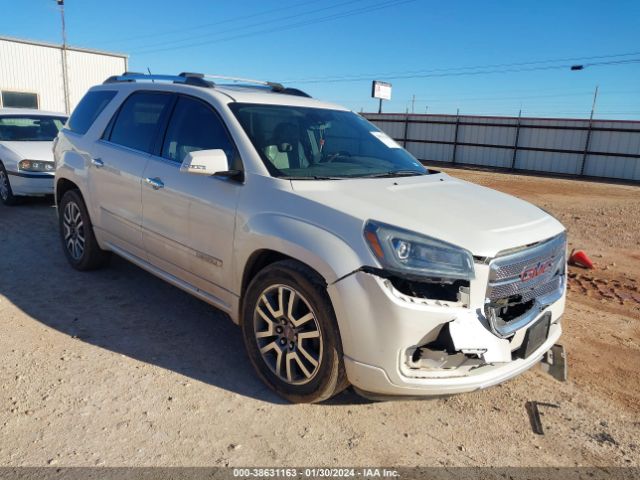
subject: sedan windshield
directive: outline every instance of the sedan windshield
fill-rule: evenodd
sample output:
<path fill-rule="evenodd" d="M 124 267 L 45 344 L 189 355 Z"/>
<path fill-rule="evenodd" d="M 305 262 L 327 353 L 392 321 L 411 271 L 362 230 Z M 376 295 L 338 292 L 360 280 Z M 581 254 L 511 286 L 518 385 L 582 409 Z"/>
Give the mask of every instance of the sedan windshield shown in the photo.
<path fill-rule="evenodd" d="M 430 173 L 421 163 L 397 144 L 391 138 L 360 116 L 352 112 L 304 107 L 273 105 L 233 103 L 230 107 L 246 132 L 272 176 L 294 179 L 325 179 L 423 175 Z"/>
<path fill-rule="evenodd" d="M 62 117 L 40 116 L 29 116 L 17 115 L 15 116 L 0 116 L 0 141 L 52 141 L 57 135 L 59 131 L 65 123 L 66 119 Z"/>

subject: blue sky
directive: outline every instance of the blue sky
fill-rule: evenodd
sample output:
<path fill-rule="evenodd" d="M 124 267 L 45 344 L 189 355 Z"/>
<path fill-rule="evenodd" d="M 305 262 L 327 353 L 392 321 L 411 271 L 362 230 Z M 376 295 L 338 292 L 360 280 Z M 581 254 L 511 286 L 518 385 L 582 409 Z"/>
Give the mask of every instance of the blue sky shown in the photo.
<path fill-rule="evenodd" d="M 344 104 L 355 110 L 375 111 L 378 103 L 369 97 L 372 78 L 393 83 L 393 99 L 384 103 L 384 111 L 405 112 L 415 94 L 415 113 L 452 113 L 514 115 L 521 109 L 526 116 L 588 117 L 595 85 L 601 88 L 595 118 L 640 119 L 640 2 L 636 0 L 603 2 L 587 0 L 490 1 L 372 0 L 240 0 L 233 2 L 218 0 L 65 0 L 69 44 L 130 54 L 130 70 L 163 73 L 197 71 L 282 81 L 305 90 L 316 97 Z M 60 43 L 60 21 L 55 0 L 21 0 L 4 9 L 0 21 L 0 34 Z M 578 72 L 569 71 L 568 64 L 610 63 L 590 66 Z"/>

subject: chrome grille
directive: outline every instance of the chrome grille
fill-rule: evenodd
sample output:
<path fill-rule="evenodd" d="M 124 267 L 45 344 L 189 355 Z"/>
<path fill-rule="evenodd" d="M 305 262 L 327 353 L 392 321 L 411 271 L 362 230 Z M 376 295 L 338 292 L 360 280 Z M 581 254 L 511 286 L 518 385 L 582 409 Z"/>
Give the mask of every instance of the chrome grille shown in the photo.
<path fill-rule="evenodd" d="M 553 281 L 553 279 L 557 278 L 558 270 L 562 268 L 564 255 L 560 255 L 553 258 L 540 260 L 534 263 L 528 263 L 520 269 L 520 273 L 529 265 L 537 265 L 539 264 L 548 265 L 545 272 L 528 281 L 522 281 L 519 276 L 513 277 L 501 282 L 491 282 L 489 298 L 493 300 L 518 295 L 525 295 L 537 289 L 542 285 Z"/>
<path fill-rule="evenodd" d="M 566 262 L 566 234 L 564 233 L 551 239 L 527 248 L 495 258 L 489 265 L 490 271 L 485 312 L 494 333 L 502 337 L 508 336 L 533 320 L 539 311 L 560 298 L 564 289 Z M 532 303 L 529 310 L 516 318 L 504 320 L 501 315 L 508 319 L 506 314 L 511 306 L 528 303 Z"/>
<path fill-rule="evenodd" d="M 557 275 L 549 282 L 539 285 L 535 289 L 531 290 L 522 296 L 522 302 L 525 302 L 551 294 L 559 289 L 563 287 L 564 276 Z"/>

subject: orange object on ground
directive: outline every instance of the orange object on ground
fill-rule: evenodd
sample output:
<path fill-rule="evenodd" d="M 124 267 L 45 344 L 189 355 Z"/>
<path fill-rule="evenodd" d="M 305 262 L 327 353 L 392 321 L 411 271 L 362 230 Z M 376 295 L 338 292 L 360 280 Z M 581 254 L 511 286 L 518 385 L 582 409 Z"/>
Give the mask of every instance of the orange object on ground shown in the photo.
<path fill-rule="evenodd" d="M 575 250 L 571 252 L 569 259 L 569 264 L 589 269 L 593 269 L 594 265 L 592 261 L 583 250 Z"/>

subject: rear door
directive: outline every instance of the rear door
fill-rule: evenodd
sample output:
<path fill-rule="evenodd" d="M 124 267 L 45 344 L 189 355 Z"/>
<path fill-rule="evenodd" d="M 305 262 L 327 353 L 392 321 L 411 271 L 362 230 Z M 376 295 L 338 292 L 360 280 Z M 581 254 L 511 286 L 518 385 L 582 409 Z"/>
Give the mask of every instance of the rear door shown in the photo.
<path fill-rule="evenodd" d="M 91 162 L 89 178 L 90 187 L 98 203 L 97 208 L 99 219 L 97 223 L 101 228 L 104 240 L 110 244 L 138 257 L 145 258 L 142 239 L 142 210 L 141 187 L 142 177 L 162 124 L 169 112 L 175 97 L 171 93 L 138 91 L 130 95 L 123 103 L 110 122 L 101 139 L 95 145 Z"/>
<path fill-rule="evenodd" d="M 229 179 L 180 172 L 180 166 L 186 155 L 192 151 L 208 149 L 224 149 L 230 162 L 239 162 L 238 154 L 222 121 L 215 110 L 207 103 L 199 99 L 187 96 L 179 96 L 168 124 L 162 144 L 150 159 L 145 170 L 142 190 L 143 216 L 143 238 L 149 261 L 164 270 L 214 296 L 224 304 L 228 304 L 228 289 L 235 221 L 235 213 L 238 195 L 242 183 Z"/>

